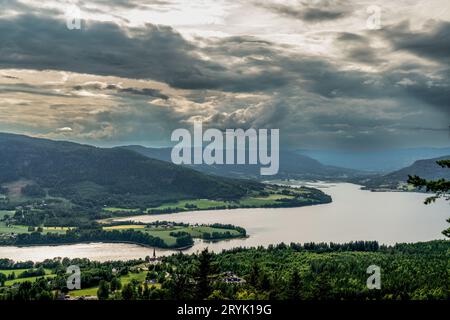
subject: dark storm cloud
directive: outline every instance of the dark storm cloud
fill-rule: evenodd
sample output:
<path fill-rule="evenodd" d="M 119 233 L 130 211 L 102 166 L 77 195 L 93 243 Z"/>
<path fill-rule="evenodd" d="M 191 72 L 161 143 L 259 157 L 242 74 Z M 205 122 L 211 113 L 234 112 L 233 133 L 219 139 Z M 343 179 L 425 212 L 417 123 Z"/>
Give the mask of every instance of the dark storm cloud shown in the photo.
<path fill-rule="evenodd" d="M 225 56 L 227 55 L 237 57 L 243 57 L 259 55 L 269 57 L 277 53 L 276 45 L 270 42 L 259 39 L 255 37 L 247 36 L 232 36 L 234 37 L 229 37 L 212 41 L 206 41 L 210 45 L 203 50 L 209 54 L 219 54 Z"/>
<path fill-rule="evenodd" d="M 349 15 L 351 11 L 349 7 L 345 2 L 339 1 L 332 1 L 318 0 L 320 1 L 300 2 L 295 5 L 287 5 L 275 3 L 269 4 L 258 4 L 261 6 L 275 13 L 292 18 L 299 19 L 304 21 L 313 23 L 340 19 Z"/>
<path fill-rule="evenodd" d="M 68 30 L 64 21 L 29 15 L 21 15 L 16 17 L 0 20 L 0 40 L 3 44 L 0 48 L 0 67 L 26 68 L 39 70 L 50 69 L 101 75 L 111 75 L 123 77 L 163 81 L 175 87 L 186 89 L 219 89 L 233 91 L 250 91 L 263 90 L 283 85 L 290 79 L 283 78 L 283 72 L 261 69 L 257 72 L 248 73 L 245 65 L 237 69 L 228 68 L 220 63 L 202 60 L 198 54 L 199 49 L 193 44 L 187 41 L 171 27 L 148 25 L 144 28 L 134 29 L 123 29 L 113 23 L 88 22 L 82 30 Z"/>
<path fill-rule="evenodd" d="M 159 90 L 146 88 L 122 88 L 124 89 L 119 89 L 119 92 L 124 93 L 128 93 L 136 95 L 140 95 L 150 97 L 160 98 L 166 100 L 170 98 L 166 95 L 162 94 Z"/>
<path fill-rule="evenodd" d="M 150 79 L 163 81 L 177 88 L 190 89 L 214 89 L 235 92 L 248 92 L 280 89 L 284 87 L 297 85 L 328 98 L 344 97 L 355 98 L 375 98 L 387 93 L 394 95 L 397 90 L 390 81 L 381 75 L 366 73 L 359 71 L 341 71 L 339 66 L 324 59 L 284 53 L 283 48 L 276 46 L 272 43 L 251 37 L 232 37 L 208 42 L 206 48 L 201 49 L 186 40 L 172 28 L 151 25 L 138 29 L 121 29 L 118 25 L 111 23 L 97 23 L 89 22 L 84 30 L 68 30 L 62 21 L 28 15 L 0 20 L 0 40 L 4 45 L 0 49 L 0 66 L 7 68 L 53 69 L 101 75 L 111 75 L 131 78 Z M 365 51 L 366 40 L 360 36 L 349 34 L 342 34 L 337 41 L 347 44 L 350 57 L 370 63 L 378 59 L 371 51 Z M 124 93 L 147 95 L 154 96 L 154 91 L 125 89 Z M 212 62 L 200 59 L 199 52 L 212 56 Z M 229 65 L 229 60 L 233 57 L 240 58 L 240 62 Z M 429 90 L 424 89 L 419 97 L 425 100 Z M 443 99 L 435 99 L 434 103 L 441 103 Z M 437 86 L 433 91 L 440 91 Z"/>
<path fill-rule="evenodd" d="M 176 97 L 168 100 L 163 108 L 148 103 L 146 97 L 169 98 L 156 89 L 100 83 L 81 84 L 69 89 L 82 90 L 104 90 L 118 98 L 120 108 L 100 112 L 92 116 L 62 123 L 61 127 L 71 127 L 87 139 L 100 138 L 146 140 L 148 132 L 157 132 L 161 139 L 169 137 L 171 129 L 185 125 L 187 120 L 194 116 L 204 116 L 210 126 L 221 128 L 252 127 L 281 128 L 289 144 L 296 144 L 300 135 L 308 135 L 312 143 L 328 140 L 339 145 L 365 145 L 369 142 L 378 145 L 386 143 L 386 137 L 394 138 L 397 131 L 402 130 L 408 139 L 406 128 L 415 128 L 424 114 L 430 114 L 436 110 L 445 115 L 449 114 L 449 91 L 448 67 L 427 67 L 420 62 L 406 62 L 400 66 L 377 68 L 378 63 L 383 62 L 381 53 L 372 49 L 367 36 L 349 33 L 337 34 L 334 43 L 343 56 L 331 57 L 305 55 L 278 44 L 252 37 L 244 36 L 223 38 L 197 39 L 202 45 L 186 40 L 172 28 L 152 25 L 137 29 L 123 28 L 113 23 L 88 22 L 82 30 L 67 30 L 64 21 L 28 15 L 0 19 L 0 68 L 52 69 L 99 75 L 158 80 L 177 88 L 194 89 L 186 99 L 177 108 Z M 403 28 L 385 29 L 383 36 L 394 44 L 394 49 L 403 50 L 441 62 L 446 45 L 434 45 L 434 49 L 441 48 L 438 55 L 413 44 L 410 32 Z M 441 28 L 434 27 L 421 33 L 417 40 L 425 47 Z M 256 93 L 254 100 L 245 100 L 246 107 L 231 93 L 247 92 Z M 346 68 L 348 62 L 359 62 L 376 68 L 374 73 L 355 68 Z M 217 100 L 231 96 L 222 107 L 220 102 L 208 103 L 212 95 L 218 95 Z M 387 100 L 394 111 L 385 111 L 380 105 Z M 16 88 L 8 91 L 26 92 L 31 88 Z M 215 89 L 222 92 L 209 93 L 206 89 Z M 423 127 L 431 127 L 432 123 L 423 122 Z M 120 128 L 133 128 L 131 133 Z"/>
<path fill-rule="evenodd" d="M 65 95 L 56 92 L 47 88 L 32 86 L 27 84 L 21 83 L 17 83 L 19 84 L 0 84 L 0 94 L 3 93 L 17 93 L 36 94 L 57 97 L 64 97 Z"/>
<path fill-rule="evenodd" d="M 411 31 L 407 22 L 402 23 L 394 27 L 385 30 L 384 35 L 386 40 L 390 41 L 393 46 L 396 50 L 404 50 L 424 58 L 448 65 L 450 62 L 450 22 L 446 21 L 429 22 L 428 30 L 417 32 Z"/>
<path fill-rule="evenodd" d="M 102 75 L 114 75 L 133 78 L 153 78 L 163 80 L 173 84 L 179 76 L 194 73 L 200 68 L 209 68 L 192 54 L 193 46 L 186 41 L 170 27 L 160 27 L 149 25 L 144 29 L 136 30 L 137 34 L 130 35 L 125 32 L 134 30 L 123 30 L 117 25 L 113 23 L 89 23 L 81 30 L 68 30 L 64 21 L 30 15 L 21 15 L 13 18 L 0 20 L 0 40 L 3 45 L 0 48 L 0 66 L 6 67 L 41 69 L 54 69 Z"/>
<path fill-rule="evenodd" d="M 412 80 L 410 85 L 407 85 L 405 89 L 407 94 L 429 104 L 450 116 L 450 69 L 444 69 L 442 72 L 442 77 L 438 79 L 431 79 L 421 74 L 409 74 L 407 78 Z"/>
<path fill-rule="evenodd" d="M 0 16 L 4 14 L 9 14 L 14 13 L 12 14 L 27 12 L 33 12 L 36 14 L 40 14 L 55 15 L 60 14 L 60 11 L 56 10 L 57 9 L 44 8 L 40 7 L 40 8 L 33 7 L 16 0 L 0 0 Z"/>
<path fill-rule="evenodd" d="M 382 54 L 379 50 L 372 47 L 370 42 L 370 38 L 360 35 L 346 32 L 338 34 L 334 42 L 335 46 L 343 52 L 350 62 L 358 62 L 370 65 L 376 65 L 384 62 L 385 60 L 381 58 Z"/>
<path fill-rule="evenodd" d="M 357 98 L 373 98 L 377 97 L 381 94 L 379 86 L 384 84 L 379 82 L 380 76 L 355 70 L 347 71 L 342 70 L 335 64 L 328 61 L 317 58 L 310 57 L 291 56 L 280 59 L 280 66 L 285 70 L 289 72 L 293 78 L 301 79 L 299 85 L 306 90 L 327 98 L 336 98 L 340 97 Z"/>
<path fill-rule="evenodd" d="M 0 20 L 0 41 L 4 44 L 0 49 L 0 66 L 7 68 L 54 69 L 101 75 L 111 75 L 131 78 L 160 80 L 178 88 L 189 89 L 214 89 L 235 92 L 244 92 L 280 90 L 285 87 L 298 87 L 330 99 L 341 97 L 356 98 L 379 98 L 387 95 L 401 97 L 412 89 L 395 85 L 405 77 L 404 70 L 392 70 L 388 75 L 351 70 L 343 71 L 338 64 L 325 59 L 284 52 L 282 47 L 251 37 L 233 37 L 208 41 L 205 48 L 200 48 L 185 39 L 170 27 L 148 25 L 144 28 L 136 29 L 121 29 L 117 24 L 89 22 L 84 30 L 68 30 L 62 21 L 28 15 Z M 413 80 L 416 86 L 411 94 L 434 105 L 444 106 L 448 94 L 442 93 L 448 89 L 448 77 L 439 83 L 428 81 L 430 77 L 424 75 L 419 79 Z M 365 38 L 354 34 L 346 33 L 339 36 L 336 41 L 349 49 L 348 55 L 352 58 L 369 63 L 379 59 L 370 51 L 364 51 L 364 46 L 370 46 Z M 150 90 L 125 88 L 123 93 L 154 96 L 155 92 Z M 422 35 L 421 41 L 428 43 L 424 39 L 432 38 L 441 32 L 434 31 L 428 36 Z M 213 62 L 200 59 L 199 52 L 210 56 Z M 240 58 L 238 63 L 229 64 L 231 58 Z M 443 25 L 432 30 L 441 30 Z M 417 50 L 418 46 L 408 46 Z M 416 77 L 417 72 L 410 75 Z"/>

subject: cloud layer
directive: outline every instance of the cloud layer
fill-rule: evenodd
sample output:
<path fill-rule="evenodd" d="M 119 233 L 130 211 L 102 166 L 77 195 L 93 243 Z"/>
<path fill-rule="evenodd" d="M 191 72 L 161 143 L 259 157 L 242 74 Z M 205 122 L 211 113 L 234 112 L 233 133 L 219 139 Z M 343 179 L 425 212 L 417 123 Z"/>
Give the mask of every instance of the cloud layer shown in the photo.
<path fill-rule="evenodd" d="M 258 3 L 225 1 L 202 6 L 188 5 L 173 1 L 75 1 L 89 19 L 84 19 L 81 30 L 67 30 L 62 1 L 51 1 L 45 7 L 36 2 L 15 0 L 5 2 L 5 11 L 0 16 L 0 130 L 107 145 L 127 143 L 140 143 L 148 145 L 167 145 L 173 128 L 189 126 L 194 120 L 201 120 L 210 127 L 224 128 L 280 128 L 283 146 L 287 148 L 335 148 L 352 149 L 447 145 L 450 114 L 450 46 L 450 18 L 445 13 L 438 15 L 430 9 L 428 17 L 423 8 L 410 8 L 410 16 L 398 15 L 399 6 L 383 4 L 384 24 L 380 30 L 371 30 L 366 27 L 368 1 L 282 1 Z M 195 15 L 206 10 L 214 17 L 213 23 L 201 15 L 196 19 L 186 19 L 183 24 L 160 25 L 142 18 L 141 11 L 158 21 L 165 16 L 169 23 L 176 12 Z M 239 12 L 248 9 L 245 25 Z M 448 10 L 448 4 L 442 0 L 441 5 Z"/>

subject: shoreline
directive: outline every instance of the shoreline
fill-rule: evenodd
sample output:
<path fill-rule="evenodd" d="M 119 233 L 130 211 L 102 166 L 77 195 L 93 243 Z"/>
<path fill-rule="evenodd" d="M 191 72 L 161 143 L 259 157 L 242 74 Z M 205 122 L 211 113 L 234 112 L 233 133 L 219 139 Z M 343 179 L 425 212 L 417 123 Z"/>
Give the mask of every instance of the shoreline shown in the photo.
<path fill-rule="evenodd" d="M 94 220 L 98 223 L 103 224 L 121 222 L 134 222 L 133 218 L 140 217 L 149 217 L 167 215 L 173 215 L 185 213 L 194 213 L 204 211 L 219 211 L 230 210 L 228 211 L 247 209 L 280 209 L 287 208 L 285 209 L 294 208 L 299 208 L 316 206 L 321 205 L 326 205 L 332 203 L 332 200 L 328 202 L 313 203 L 297 206 L 271 206 L 255 207 L 245 206 L 234 208 L 219 208 L 221 209 L 214 208 L 210 208 L 190 210 L 177 211 L 173 212 L 161 213 L 153 213 L 130 215 L 118 216 L 104 219 Z M 128 218 L 132 220 L 124 220 Z M 141 222 L 136 224 L 142 224 Z"/>
<path fill-rule="evenodd" d="M 137 245 L 146 248 L 153 248 L 161 250 L 176 251 L 182 251 L 187 250 L 193 247 L 195 243 L 187 246 L 179 247 L 163 247 L 153 246 L 146 244 L 136 242 L 128 241 L 102 241 L 84 241 L 72 242 L 56 244 L 31 244 L 21 245 L 13 244 L 9 245 L 5 244 L 0 244 L 0 247 L 14 247 L 21 248 L 38 247 L 45 246 L 52 247 L 56 247 L 68 245 L 87 244 L 103 243 L 104 244 L 113 244 L 117 243 L 122 244 L 128 244 Z M 209 239 L 195 238 L 201 240 L 205 242 L 217 242 L 229 240 L 240 239 L 248 238 L 250 236 L 246 235 L 242 236 L 227 238 L 213 239 Z"/>
<path fill-rule="evenodd" d="M 121 215 L 116 216 L 97 220 L 94 220 L 99 223 L 107 223 L 114 222 L 110 220 L 112 220 L 140 216 L 153 216 L 174 214 L 195 212 L 202 211 L 216 211 L 225 210 L 248 209 L 267 209 L 290 208 L 298 208 L 317 205 L 328 204 L 332 202 L 332 200 L 328 202 L 312 203 L 303 205 L 285 206 L 244 206 L 229 208 L 226 207 L 222 208 L 223 207 L 218 208 L 214 207 L 208 208 L 197 208 L 190 210 L 185 210 L 165 212 L 149 213 L 144 213 Z"/>
<path fill-rule="evenodd" d="M 0 247 L 13 247 L 22 248 L 41 247 L 45 246 L 52 247 L 57 247 L 69 245 L 88 244 L 129 244 L 136 245 L 147 248 L 153 248 L 161 250 L 173 250 L 177 251 L 186 250 L 192 247 L 193 245 L 186 246 L 182 247 L 161 247 L 153 246 L 136 242 L 128 241 L 102 241 L 86 241 L 72 242 L 56 244 L 29 244 L 23 245 L 11 244 L 13 245 L 0 244 Z"/>

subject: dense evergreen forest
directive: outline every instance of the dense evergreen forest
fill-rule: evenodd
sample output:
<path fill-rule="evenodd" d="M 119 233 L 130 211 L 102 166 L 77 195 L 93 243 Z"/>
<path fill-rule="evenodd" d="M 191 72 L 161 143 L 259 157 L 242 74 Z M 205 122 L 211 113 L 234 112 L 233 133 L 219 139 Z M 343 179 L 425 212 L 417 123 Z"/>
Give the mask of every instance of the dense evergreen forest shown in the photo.
<path fill-rule="evenodd" d="M 92 288 L 99 299 L 139 300 L 156 299 L 259 299 L 289 300 L 294 299 L 310 300 L 314 299 L 363 300 L 371 299 L 384 300 L 436 299 L 443 300 L 450 298 L 450 284 L 449 263 L 450 241 L 441 240 L 414 244 L 398 244 L 394 246 L 381 246 L 376 242 L 355 242 L 344 244 L 282 244 L 265 248 L 236 249 L 217 254 L 206 251 L 192 255 L 176 254 L 154 263 L 148 256 L 145 260 L 100 263 L 81 259 L 53 259 L 38 263 L 27 262 L 17 263 L 7 259 L 0 259 L 0 297 L 4 299 L 20 300 L 55 299 L 70 293 L 66 286 L 66 268 L 70 265 L 78 265 L 81 269 L 81 289 Z M 1 273 L 22 268 L 45 268 L 53 270 L 54 278 L 37 277 L 30 281 L 23 281 L 12 286 L 5 286 L 6 276 Z M 380 266 L 381 272 L 381 289 L 367 289 L 367 268 L 372 265 Z M 144 273 L 142 278 L 137 277 L 140 273 Z"/>

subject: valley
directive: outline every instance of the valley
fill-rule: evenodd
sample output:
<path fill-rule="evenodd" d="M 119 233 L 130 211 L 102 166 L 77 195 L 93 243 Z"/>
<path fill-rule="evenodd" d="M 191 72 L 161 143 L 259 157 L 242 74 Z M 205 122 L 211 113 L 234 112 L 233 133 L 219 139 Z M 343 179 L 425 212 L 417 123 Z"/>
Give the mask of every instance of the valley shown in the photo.
<path fill-rule="evenodd" d="M 56 141 L 0 133 L 0 151 L 4 156 L 0 160 L 0 244 L 13 246 L 70 244 L 95 241 L 132 243 L 161 248 L 185 248 L 193 245 L 193 238 L 214 241 L 247 236 L 241 227 L 213 225 L 159 225 L 107 226 L 107 219 L 145 214 L 154 215 L 199 210 L 217 210 L 221 209 L 298 207 L 332 202 L 331 197 L 316 188 L 271 185 L 251 180 L 235 179 L 209 175 L 187 168 L 158 160 L 148 158 L 133 151 L 120 148 L 101 148 L 68 142 Z"/>

